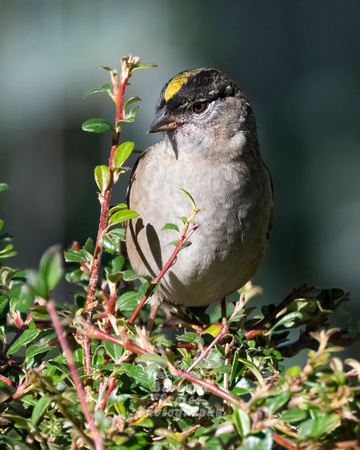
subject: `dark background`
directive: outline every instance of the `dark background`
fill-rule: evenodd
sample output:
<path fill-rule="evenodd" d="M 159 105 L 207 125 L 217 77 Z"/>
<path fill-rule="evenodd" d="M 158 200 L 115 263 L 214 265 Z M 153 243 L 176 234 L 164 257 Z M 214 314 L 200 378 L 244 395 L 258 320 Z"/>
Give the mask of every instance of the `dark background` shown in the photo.
<path fill-rule="evenodd" d="M 100 64 L 118 68 L 121 56 L 131 53 L 144 61 L 157 63 L 159 68 L 135 72 L 126 96 L 138 95 L 143 99 L 136 123 L 126 127 L 122 139 L 135 141 L 136 148 L 144 149 L 160 137 L 145 134 L 153 116 L 156 102 L 163 84 L 180 71 L 194 67 L 213 66 L 229 74 L 247 94 L 255 109 L 264 158 L 273 174 L 276 201 L 274 227 L 268 254 L 254 281 L 264 287 L 263 303 L 278 302 L 294 287 L 305 281 L 323 287 L 341 287 L 352 292 L 352 301 L 346 308 L 345 321 L 359 319 L 360 207 L 360 5 L 359 1 L 311 0 L 253 0 L 213 1 L 209 0 L 93 1 L 38 1 L 0 0 L 0 152 L 0 181 L 10 184 L 11 190 L 0 197 L 0 217 L 6 220 L 6 229 L 14 235 L 18 255 L 14 263 L 20 267 L 36 267 L 44 249 L 57 242 L 66 248 L 74 239 L 83 244 L 88 236 L 96 237 L 99 208 L 93 174 L 94 165 L 107 163 L 110 145 L 109 135 L 93 135 L 81 131 L 81 123 L 91 117 L 102 117 L 113 121 L 115 104 L 103 93 L 82 101 L 85 91 L 109 82 L 107 72 L 97 69 Z M 116 186 L 113 202 L 124 200 L 125 183 Z"/>

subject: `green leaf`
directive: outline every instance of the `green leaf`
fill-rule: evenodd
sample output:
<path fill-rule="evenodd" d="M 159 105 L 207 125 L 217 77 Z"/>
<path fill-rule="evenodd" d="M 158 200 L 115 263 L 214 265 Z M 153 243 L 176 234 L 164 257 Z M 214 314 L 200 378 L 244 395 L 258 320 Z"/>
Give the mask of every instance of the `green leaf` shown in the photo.
<path fill-rule="evenodd" d="M 0 296 L 0 317 L 2 317 L 8 313 L 9 309 L 9 300 L 8 298 L 4 296 Z"/>
<path fill-rule="evenodd" d="M 12 309 L 21 312 L 26 313 L 28 310 L 33 301 L 34 297 L 30 294 L 29 289 L 29 287 L 25 285 L 24 284 L 21 288 L 19 295 L 17 299 L 11 299 Z"/>
<path fill-rule="evenodd" d="M 325 433 L 330 432 L 340 421 L 340 416 L 337 414 L 332 414 L 318 413 L 314 411 L 314 418 L 306 420 L 306 421 L 301 423 L 298 430 L 299 437 L 302 439 L 309 437 L 318 437 Z"/>
<path fill-rule="evenodd" d="M 45 281 L 46 286 L 48 291 L 52 289 L 57 285 L 61 278 L 63 273 L 63 269 L 62 264 L 63 259 L 58 245 L 54 245 L 45 251 L 40 261 L 39 270 Z"/>
<path fill-rule="evenodd" d="M 88 90 L 84 95 L 84 100 L 88 98 L 91 95 L 97 93 L 111 93 L 111 88 L 110 84 L 105 84 L 100 88 L 96 88 Z"/>
<path fill-rule="evenodd" d="M 238 432 L 242 438 L 244 438 L 248 435 L 251 430 L 251 425 L 250 418 L 247 413 L 240 408 L 239 408 L 235 410 L 233 414 L 234 422 Z"/>
<path fill-rule="evenodd" d="M 4 225 L 4 221 L 0 219 L 0 232 L 2 230 Z"/>
<path fill-rule="evenodd" d="M 322 414 L 317 414 L 315 418 L 315 423 L 313 429 L 313 435 L 315 436 L 319 436 L 325 433 L 329 432 L 336 427 L 336 425 L 340 424 L 340 416 L 337 414 L 330 414 L 320 413 Z"/>
<path fill-rule="evenodd" d="M 0 435 L 0 448 L 1 446 L 5 449 L 10 450 L 34 450 L 33 444 L 29 445 L 24 441 L 18 440 L 18 438 L 14 437 Z M 6 414 L 5 416 L 13 419 L 15 424 L 15 428 L 19 428 L 23 428 L 27 430 L 29 429 L 29 427 L 26 423 L 28 419 L 18 416 L 8 415 Z M 22 421 L 22 423 L 26 426 L 19 427 L 16 418 L 17 418 Z"/>
<path fill-rule="evenodd" d="M 105 250 L 111 254 L 112 254 L 117 250 L 117 246 L 116 242 L 115 242 L 108 237 L 109 236 L 104 235 L 102 241 L 103 239 L 103 245 Z"/>
<path fill-rule="evenodd" d="M 273 447 L 273 440 L 272 433 L 270 429 L 266 429 L 253 435 L 248 436 L 245 441 L 242 447 L 242 450 L 271 450 Z"/>
<path fill-rule="evenodd" d="M 8 244 L 4 249 L 0 250 L 0 255 L 3 257 L 7 257 L 9 256 L 5 254 L 9 254 L 8 252 L 13 249 L 13 245 L 12 244 Z M 12 253 L 14 253 L 13 251 Z"/>
<path fill-rule="evenodd" d="M 43 343 L 38 343 L 29 346 L 26 351 L 26 357 L 27 367 L 29 367 L 29 364 L 33 358 L 35 356 L 39 354 L 45 354 L 47 353 L 54 348 L 57 348 L 54 346 L 44 346 Z"/>
<path fill-rule="evenodd" d="M 92 257 L 92 255 L 85 250 L 83 249 L 79 250 L 70 248 L 67 252 L 64 252 L 65 261 L 71 263 L 75 263 L 86 262 L 91 261 Z"/>
<path fill-rule="evenodd" d="M 232 392 L 232 394 L 236 396 L 240 396 L 246 394 L 248 394 L 251 388 L 249 382 L 244 378 L 240 378 L 236 385 L 231 392 Z"/>
<path fill-rule="evenodd" d="M 91 255 L 93 255 L 94 251 L 94 243 L 92 239 L 90 238 L 89 237 L 86 241 L 85 245 L 83 246 L 83 250 L 85 250 L 87 252 Z"/>
<path fill-rule="evenodd" d="M 126 210 L 119 211 L 115 213 L 110 217 L 109 224 L 111 226 L 125 221 L 130 219 L 137 218 L 140 214 L 135 211 L 126 209 Z"/>
<path fill-rule="evenodd" d="M 151 392 L 153 392 L 157 378 L 157 369 L 155 364 L 149 365 L 145 370 L 139 365 L 134 365 L 127 363 L 123 363 L 122 369 L 123 367 L 129 376 L 133 378 L 136 384 L 144 390 Z"/>
<path fill-rule="evenodd" d="M 84 131 L 98 133 L 102 133 L 108 131 L 113 130 L 113 126 L 109 122 L 104 119 L 98 118 L 93 118 L 95 119 L 90 119 L 86 121 L 82 124 L 82 130 Z"/>
<path fill-rule="evenodd" d="M 121 271 L 125 263 L 125 259 L 123 255 L 118 255 L 113 259 L 112 259 L 108 267 L 108 268 L 111 267 L 111 271 L 107 272 L 113 274 L 118 272 Z"/>
<path fill-rule="evenodd" d="M 276 329 L 281 326 L 288 328 L 292 327 L 295 323 L 296 319 L 302 319 L 303 317 L 302 313 L 298 311 L 295 311 L 288 314 L 277 322 L 270 330 L 271 334 Z"/>
<path fill-rule="evenodd" d="M 49 292 L 45 279 L 40 272 L 33 270 L 30 269 L 26 271 L 27 282 L 32 291 L 33 295 L 44 298 L 48 298 Z"/>
<path fill-rule="evenodd" d="M 124 273 L 123 277 L 124 281 L 132 281 L 140 278 L 141 276 L 142 275 L 137 275 L 134 271 L 129 269 L 129 270 L 124 271 Z"/>
<path fill-rule="evenodd" d="M 25 329 L 21 335 L 9 349 L 7 353 L 10 354 L 15 353 L 23 346 L 31 342 L 40 334 L 42 330 L 40 329 L 31 330 L 29 329 Z"/>
<path fill-rule="evenodd" d="M 8 184 L 4 183 L 0 183 L 0 192 L 2 192 L 8 190 L 9 188 Z"/>
<path fill-rule="evenodd" d="M 125 230 L 120 228 L 118 229 L 112 230 L 108 232 L 108 234 L 104 236 L 103 240 L 104 246 L 107 251 L 112 254 L 116 252 L 115 251 L 119 249 L 119 244 L 120 240 L 124 240 Z M 117 231 L 115 232 L 112 231 Z"/>
<path fill-rule="evenodd" d="M 112 229 L 108 232 L 108 236 L 110 236 L 114 242 L 115 241 L 119 246 L 119 241 L 124 241 L 125 239 L 125 229 L 123 228 L 114 228 L 116 229 Z"/>
<path fill-rule="evenodd" d="M 184 225 L 187 223 L 187 217 L 185 216 L 180 216 L 182 217 L 178 216 L 176 217 L 178 218 L 182 221 Z"/>
<path fill-rule="evenodd" d="M 123 110 L 125 110 L 127 106 L 128 106 L 133 103 L 138 101 L 142 101 L 141 100 L 137 95 L 136 97 L 132 97 L 128 100 L 127 100 L 123 106 Z"/>
<path fill-rule="evenodd" d="M 134 147 L 134 143 L 132 142 L 124 142 L 118 147 L 117 148 L 114 155 L 114 165 L 115 169 L 119 169 L 130 155 Z"/>
<path fill-rule="evenodd" d="M 188 192 L 184 189 L 181 188 L 181 190 L 190 200 L 194 209 L 196 209 L 196 205 L 194 200 L 192 196 L 191 196 L 189 192 Z"/>
<path fill-rule="evenodd" d="M 299 422 L 307 418 L 307 412 L 300 408 L 290 408 L 290 409 L 283 411 L 279 419 L 287 423 Z"/>
<path fill-rule="evenodd" d="M 138 304 L 138 293 L 134 291 L 128 291 L 123 294 L 117 299 L 115 307 L 116 310 L 120 309 L 122 311 L 134 311 Z"/>
<path fill-rule="evenodd" d="M 291 376 L 289 377 L 295 376 L 299 376 L 301 372 L 301 367 L 299 366 L 292 366 L 294 367 L 290 367 L 286 372 L 286 376 Z"/>
<path fill-rule="evenodd" d="M 113 207 L 109 210 L 109 216 L 115 212 L 119 210 L 127 208 L 127 205 L 125 203 L 121 203 Z"/>
<path fill-rule="evenodd" d="M 195 340 L 198 340 L 199 336 L 198 333 L 192 332 L 187 332 L 180 336 L 177 336 L 177 339 L 181 341 L 192 343 L 194 343 Z"/>
<path fill-rule="evenodd" d="M 123 353 L 123 348 L 120 346 L 115 344 L 108 341 L 104 341 L 104 343 L 105 349 L 112 359 L 116 362 L 119 360 Z"/>
<path fill-rule="evenodd" d="M 242 358 L 238 358 L 238 360 L 244 364 L 253 374 L 256 378 L 260 385 L 261 384 L 263 383 L 263 378 L 259 370 L 254 363 L 246 359 Z"/>
<path fill-rule="evenodd" d="M 52 400 L 44 395 L 36 404 L 32 412 L 31 419 L 31 425 L 36 426 L 38 422 L 39 421 L 46 411 Z"/>
<path fill-rule="evenodd" d="M 105 267 L 105 271 L 108 279 L 113 283 L 117 283 L 122 279 L 123 275 L 121 271 L 125 262 L 125 260 L 124 256 L 120 255 L 119 255 L 110 261 L 110 263 Z"/>
<path fill-rule="evenodd" d="M 213 323 L 205 329 L 202 333 L 203 334 L 209 334 L 214 337 L 215 337 L 221 332 L 222 328 L 222 324 L 218 323 Z"/>
<path fill-rule="evenodd" d="M 5 413 L 3 416 L 12 420 L 15 424 L 15 428 L 19 428 L 27 430 L 29 430 L 29 426 L 28 417 L 24 417 L 20 415 L 16 415 Z M 17 447 L 15 446 L 10 450 L 17 450 Z M 34 448 L 32 447 L 31 447 L 32 449 Z M 20 440 L 19 443 L 21 442 Z"/>
<path fill-rule="evenodd" d="M 269 396 L 266 401 L 266 405 L 268 406 L 269 414 L 273 414 L 277 411 L 284 405 L 287 403 L 291 396 L 291 394 L 290 390 L 286 390 L 281 392 L 274 396 Z"/>
<path fill-rule="evenodd" d="M 157 354 L 152 353 L 150 354 L 144 354 L 137 357 L 136 360 L 138 363 L 142 361 L 142 362 L 151 363 L 156 363 L 158 366 L 163 367 L 167 367 L 168 364 L 167 361 L 165 361 L 163 357 Z"/>
<path fill-rule="evenodd" d="M 139 108 L 139 106 L 132 108 L 128 114 L 126 114 L 126 118 L 119 120 L 116 122 L 116 126 L 117 128 L 121 126 L 124 123 L 132 123 L 135 121 L 136 113 Z"/>
<path fill-rule="evenodd" d="M 112 71 L 112 69 L 108 66 L 99 66 L 99 69 L 103 69 L 107 71 Z"/>
<path fill-rule="evenodd" d="M 308 419 L 300 424 L 298 431 L 299 438 L 303 439 L 308 437 L 312 435 L 312 431 L 314 426 L 314 422 L 313 419 Z"/>
<path fill-rule="evenodd" d="M 101 193 L 103 196 L 105 192 L 108 187 L 109 187 L 111 179 L 111 173 L 108 167 L 104 165 L 100 165 L 95 167 L 94 176 L 95 176 L 95 180 L 99 189 Z"/>
<path fill-rule="evenodd" d="M 134 71 L 140 69 L 153 68 L 157 67 L 157 65 L 153 63 L 140 63 L 133 66 L 132 71 Z"/>
<path fill-rule="evenodd" d="M 177 225 L 172 223 L 167 223 L 162 227 L 161 231 L 162 230 L 170 229 L 175 230 L 179 232 L 179 229 Z"/>

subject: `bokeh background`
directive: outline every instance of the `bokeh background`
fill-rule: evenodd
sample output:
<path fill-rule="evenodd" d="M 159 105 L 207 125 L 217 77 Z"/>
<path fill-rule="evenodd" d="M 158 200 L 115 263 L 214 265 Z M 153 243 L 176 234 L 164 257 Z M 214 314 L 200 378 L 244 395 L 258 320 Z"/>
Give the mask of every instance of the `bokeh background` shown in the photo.
<path fill-rule="evenodd" d="M 352 292 L 352 301 L 345 309 L 354 326 L 360 317 L 360 175 L 360 2 L 348 0 L 271 0 L 196 0 L 168 1 L 78 0 L 74 1 L 44 0 L 0 0 L 0 181 L 8 183 L 12 189 L 0 196 L 0 217 L 5 219 L 6 229 L 14 235 L 17 254 L 15 265 L 36 268 L 44 249 L 58 242 L 65 248 L 74 240 L 84 243 L 87 237 L 96 235 L 99 208 L 93 176 L 94 165 L 106 163 L 110 148 L 109 136 L 88 134 L 81 130 L 81 124 L 90 117 L 102 117 L 113 121 L 114 105 L 104 93 L 83 100 L 84 91 L 108 83 L 108 73 L 97 68 L 102 64 L 118 68 L 121 56 L 131 53 L 144 61 L 157 63 L 159 68 L 135 72 L 126 96 L 138 95 L 143 99 L 136 123 L 125 127 L 122 139 L 135 141 L 136 149 L 145 149 L 160 137 L 146 134 L 160 90 L 165 82 L 180 71 L 198 66 L 213 66 L 229 74 L 247 94 L 255 109 L 264 158 L 273 174 L 276 202 L 274 227 L 268 254 L 254 281 L 264 287 L 263 301 L 277 303 L 294 287 L 304 282 L 324 287 L 341 287 Z M 116 186 L 113 202 L 123 201 L 126 183 Z M 352 355 L 359 358 L 359 352 L 355 346 Z"/>

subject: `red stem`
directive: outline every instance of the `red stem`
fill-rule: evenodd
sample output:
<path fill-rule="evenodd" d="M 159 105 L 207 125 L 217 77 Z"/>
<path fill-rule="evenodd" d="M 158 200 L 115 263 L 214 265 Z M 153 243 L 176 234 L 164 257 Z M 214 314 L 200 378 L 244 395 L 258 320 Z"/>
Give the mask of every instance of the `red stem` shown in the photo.
<path fill-rule="evenodd" d="M 104 446 L 103 441 L 97 429 L 94 421 L 88 409 L 83 388 L 74 362 L 71 351 L 65 338 L 64 333 L 55 309 L 55 305 L 53 301 L 47 301 L 47 309 L 49 313 L 58 337 L 62 349 L 66 358 L 77 393 L 78 398 L 87 423 L 91 431 L 96 450 L 103 450 Z"/>
<path fill-rule="evenodd" d="M 84 328 L 78 332 L 85 334 L 89 338 L 107 340 L 128 350 L 137 354 L 149 354 L 156 355 L 156 353 L 150 352 L 141 348 L 129 340 L 126 334 L 122 333 L 117 337 L 108 334 L 80 318 L 78 319 Z M 213 381 L 208 381 L 202 380 L 192 374 L 171 366 L 170 370 L 173 374 L 187 380 L 204 388 L 227 401 L 228 403 L 240 405 L 244 408 L 244 402 L 218 387 Z"/>
<path fill-rule="evenodd" d="M 179 252 L 184 243 L 188 240 L 198 227 L 196 224 L 185 237 L 183 232 L 179 238 L 177 245 L 171 256 L 158 275 L 152 282 L 143 297 L 139 304 L 130 318 L 128 323 L 132 324 L 138 315 L 144 304 L 149 297 L 156 286 L 170 268 L 174 263 Z M 188 221 L 190 223 L 189 218 Z"/>
<path fill-rule="evenodd" d="M 105 397 L 101 406 L 101 411 L 104 411 L 107 403 L 107 401 L 110 395 L 116 386 L 116 382 L 115 378 L 112 377 L 109 381 L 108 389 Z"/>
<path fill-rule="evenodd" d="M 288 450 L 298 449 L 298 448 L 297 444 L 292 442 L 287 439 L 286 439 L 274 432 L 273 431 L 272 435 L 275 442 Z"/>
<path fill-rule="evenodd" d="M 117 295 L 116 290 L 115 292 L 111 292 L 108 303 L 107 307 L 106 316 L 108 316 L 108 314 L 114 315 L 116 301 L 117 299 Z M 109 333 L 111 329 L 111 323 L 109 318 L 106 320 L 105 331 Z"/>
<path fill-rule="evenodd" d="M 8 385 L 8 386 L 16 388 L 18 387 L 15 382 L 6 377 L 5 377 L 2 375 L 0 375 L 0 381 L 2 381 Z"/>
<path fill-rule="evenodd" d="M 89 285 L 84 311 L 84 316 L 90 323 L 92 320 L 95 301 L 96 287 L 98 283 L 102 252 L 103 252 L 103 237 L 106 231 L 108 223 L 108 214 L 114 181 L 113 177 L 114 165 L 114 155 L 120 139 L 121 128 L 116 126 L 117 122 L 122 119 L 123 111 L 123 103 L 125 88 L 128 80 L 131 74 L 129 62 L 128 58 L 123 58 L 121 75 L 118 89 L 116 93 L 116 86 L 114 85 L 115 100 L 116 106 L 115 129 L 113 136 L 108 168 L 112 174 L 110 182 L 103 196 L 100 197 L 101 210 L 97 236 L 93 260 L 91 267 Z M 87 376 L 90 372 L 91 355 L 90 350 L 90 341 L 85 337 L 82 346 L 84 354 L 84 372 Z M 85 382 L 87 385 L 91 385 L 91 379 L 87 378 Z M 116 78 L 113 75 L 112 79 L 115 83 Z M 111 313 L 114 311 L 108 311 Z"/>

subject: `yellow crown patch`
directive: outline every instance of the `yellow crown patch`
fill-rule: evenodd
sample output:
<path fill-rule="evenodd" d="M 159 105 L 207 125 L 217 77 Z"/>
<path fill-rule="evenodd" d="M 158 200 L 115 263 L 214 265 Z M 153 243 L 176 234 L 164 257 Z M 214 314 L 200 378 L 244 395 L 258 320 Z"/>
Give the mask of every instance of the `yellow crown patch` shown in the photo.
<path fill-rule="evenodd" d="M 181 73 L 174 77 L 168 85 L 165 91 L 164 97 L 166 102 L 174 96 L 189 79 L 190 78 L 193 71 L 189 71 L 187 72 Z"/>

